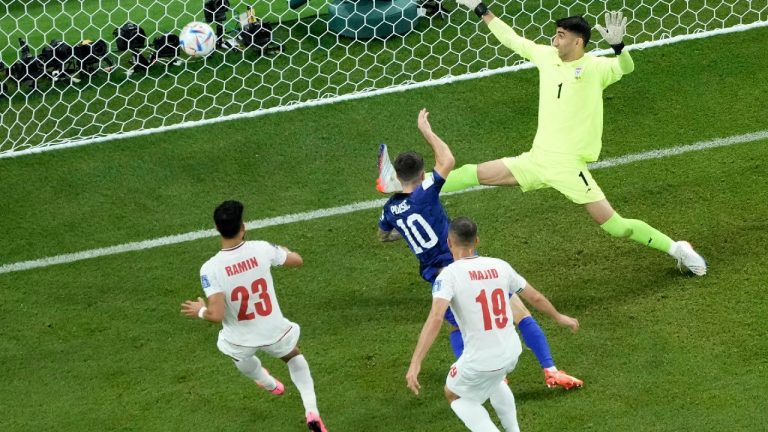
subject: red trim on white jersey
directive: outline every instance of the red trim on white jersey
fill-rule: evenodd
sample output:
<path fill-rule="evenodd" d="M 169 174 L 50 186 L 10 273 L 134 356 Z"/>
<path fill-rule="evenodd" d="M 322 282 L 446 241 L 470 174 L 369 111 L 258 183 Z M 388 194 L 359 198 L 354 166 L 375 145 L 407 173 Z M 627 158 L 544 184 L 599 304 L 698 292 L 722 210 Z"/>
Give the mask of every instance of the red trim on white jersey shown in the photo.
<path fill-rule="evenodd" d="M 232 251 L 237 249 L 241 247 L 246 243 L 244 239 L 242 242 L 235 246 L 231 248 L 222 248 L 221 251 Z"/>

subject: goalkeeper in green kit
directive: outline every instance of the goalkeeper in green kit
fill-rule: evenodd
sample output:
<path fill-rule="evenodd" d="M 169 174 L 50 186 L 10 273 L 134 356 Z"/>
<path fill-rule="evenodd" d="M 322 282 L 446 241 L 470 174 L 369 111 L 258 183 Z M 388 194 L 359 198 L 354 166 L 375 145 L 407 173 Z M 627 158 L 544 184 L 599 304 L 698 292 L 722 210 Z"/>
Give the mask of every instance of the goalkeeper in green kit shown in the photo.
<path fill-rule="evenodd" d="M 487 25 L 490 30 L 500 42 L 531 62 L 538 68 L 540 81 L 539 94 L 538 127 L 531 150 L 518 156 L 499 159 L 475 165 L 465 165 L 451 172 L 442 190 L 448 192 L 479 185 L 519 186 L 523 192 L 550 187 L 555 189 L 577 204 L 581 204 L 604 231 L 615 237 L 624 237 L 669 254 L 676 259 L 680 268 L 686 268 L 696 275 L 703 276 L 707 271 L 707 262 L 685 241 L 676 241 L 641 220 L 623 218 L 612 207 L 588 170 L 587 163 L 597 160 L 602 146 L 603 110 L 602 94 L 604 89 L 634 70 L 634 63 L 628 52 L 623 50 L 626 20 L 619 11 L 606 13 L 606 27 L 597 25 L 596 29 L 616 53 L 616 57 L 606 58 L 585 54 L 585 48 L 591 37 L 591 27 L 581 15 L 556 20 L 556 32 L 551 46 L 537 44 L 516 34 L 514 30 L 497 17 L 479 0 L 456 0 L 459 4 L 473 10 Z M 379 155 L 379 176 L 376 189 L 384 193 L 398 191 L 399 186 L 388 156 L 386 146 L 381 145 Z"/>

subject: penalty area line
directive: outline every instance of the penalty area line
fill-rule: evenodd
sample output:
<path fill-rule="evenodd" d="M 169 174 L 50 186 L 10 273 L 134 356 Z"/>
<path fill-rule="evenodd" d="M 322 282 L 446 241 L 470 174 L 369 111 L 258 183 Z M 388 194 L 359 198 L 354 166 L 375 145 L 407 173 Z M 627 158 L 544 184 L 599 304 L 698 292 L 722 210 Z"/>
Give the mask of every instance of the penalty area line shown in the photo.
<path fill-rule="evenodd" d="M 46 267 L 100 257 L 182 243 L 217 236 L 217 230 L 209 229 L 167 236 L 149 240 L 134 242 L 31 260 L 0 265 L 0 274 Z M 746 143 L 754 142 L 768 139 L 768 130 L 703 141 L 687 145 L 638 153 L 612 158 L 589 164 L 591 170 L 620 166 L 642 161 L 665 158 L 690 152 L 700 151 Z M 246 223 L 246 227 L 250 230 L 307 221 L 327 217 L 347 214 L 383 206 L 387 199 L 379 199 L 359 202 L 341 206 L 254 220 Z M 487 188 L 480 186 L 446 194 L 451 195 L 474 191 Z"/>

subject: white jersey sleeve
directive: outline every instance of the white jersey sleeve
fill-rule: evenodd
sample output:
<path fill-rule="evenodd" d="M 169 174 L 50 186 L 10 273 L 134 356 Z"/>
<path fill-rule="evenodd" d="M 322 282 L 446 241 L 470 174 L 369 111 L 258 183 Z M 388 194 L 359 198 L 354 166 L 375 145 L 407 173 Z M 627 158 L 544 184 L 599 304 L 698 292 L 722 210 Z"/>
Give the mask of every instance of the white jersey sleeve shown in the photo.
<path fill-rule="evenodd" d="M 452 272 L 441 272 L 438 276 L 433 284 L 432 291 L 433 298 L 439 298 L 451 301 L 455 294 L 455 288 L 456 280 Z"/>
<path fill-rule="evenodd" d="M 502 261 L 504 265 L 506 265 L 509 277 L 509 283 L 508 287 L 510 293 L 519 294 L 524 290 L 527 285 L 527 280 L 513 269 L 508 263 Z"/>
<path fill-rule="evenodd" d="M 288 254 L 285 249 L 277 245 L 269 243 L 271 247 L 271 251 L 273 255 L 270 259 L 271 266 L 280 266 L 284 264 L 287 258 Z"/>
<path fill-rule="evenodd" d="M 202 288 L 207 298 L 217 293 L 224 293 L 224 289 L 219 282 L 216 277 L 216 272 L 211 268 L 213 267 L 211 261 L 209 260 L 201 267 L 200 272 L 200 279 Z"/>

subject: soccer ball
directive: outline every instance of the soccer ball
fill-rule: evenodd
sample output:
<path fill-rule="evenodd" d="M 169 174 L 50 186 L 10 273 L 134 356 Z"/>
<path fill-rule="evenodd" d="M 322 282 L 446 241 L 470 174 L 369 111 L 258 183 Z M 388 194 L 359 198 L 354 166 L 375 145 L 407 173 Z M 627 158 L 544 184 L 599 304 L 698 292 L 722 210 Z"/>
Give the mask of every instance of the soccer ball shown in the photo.
<path fill-rule="evenodd" d="M 181 32 L 179 38 L 180 47 L 185 53 L 192 57 L 205 57 L 214 51 L 216 43 L 216 36 L 213 30 L 208 24 L 200 22 L 191 22 L 184 27 Z"/>

